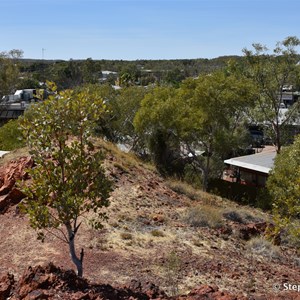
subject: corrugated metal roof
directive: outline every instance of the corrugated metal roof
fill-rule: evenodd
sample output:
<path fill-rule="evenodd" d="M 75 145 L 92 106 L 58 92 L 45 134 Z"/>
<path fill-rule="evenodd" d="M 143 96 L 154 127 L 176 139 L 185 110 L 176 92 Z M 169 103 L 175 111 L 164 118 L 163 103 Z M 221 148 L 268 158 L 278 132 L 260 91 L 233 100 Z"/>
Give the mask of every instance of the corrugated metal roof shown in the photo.
<path fill-rule="evenodd" d="M 224 163 L 235 166 L 264 173 L 268 174 L 273 167 L 274 163 L 274 159 L 276 155 L 276 151 L 270 151 L 266 152 L 263 152 L 245 156 L 237 157 L 225 160 Z"/>

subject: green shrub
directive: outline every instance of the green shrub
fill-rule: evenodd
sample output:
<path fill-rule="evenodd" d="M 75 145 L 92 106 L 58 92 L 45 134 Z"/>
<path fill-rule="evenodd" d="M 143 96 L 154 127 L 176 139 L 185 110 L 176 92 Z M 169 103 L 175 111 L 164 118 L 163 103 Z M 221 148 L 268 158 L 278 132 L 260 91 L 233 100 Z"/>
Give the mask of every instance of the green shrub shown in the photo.
<path fill-rule="evenodd" d="M 25 142 L 23 138 L 21 130 L 19 129 L 19 125 L 18 120 L 10 120 L 10 121 L 1 127 L 0 128 L 0 150 L 9 151 L 24 147 L 25 146 Z"/>
<path fill-rule="evenodd" d="M 263 210 L 267 211 L 272 209 L 272 198 L 268 190 L 264 188 L 263 188 L 259 190 L 255 201 L 255 207 L 257 207 Z"/>

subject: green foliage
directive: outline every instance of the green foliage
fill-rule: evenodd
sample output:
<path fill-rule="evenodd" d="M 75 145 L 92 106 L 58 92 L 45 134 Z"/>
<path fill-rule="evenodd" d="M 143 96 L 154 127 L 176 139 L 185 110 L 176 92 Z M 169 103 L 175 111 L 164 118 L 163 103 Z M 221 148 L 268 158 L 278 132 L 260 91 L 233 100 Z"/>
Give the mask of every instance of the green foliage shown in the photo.
<path fill-rule="evenodd" d="M 108 103 L 107 103 L 109 111 L 108 117 L 105 124 L 106 124 L 107 131 L 106 137 L 110 139 L 111 141 L 125 143 L 131 146 L 135 151 L 139 151 L 142 146 L 142 142 L 138 135 L 135 131 L 133 123 L 134 118 L 136 113 L 140 107 L 140 103 L 148 91 L 144 87 L 130 86 L 121 89 L 120 91 L 114 93 L 113 97 L 109 97 Z"/>
<path fill-rule="evenodd" d="M 300 214 L 300 147 L 300 138 L 299 135 L 291 146 L 282 149 L 282 151 L 276 157 L 273 169 L 267 181 L 267 187 L 273 200 L 273 207 L 274 219 L 276 223 L 277 231 L 279 232 L 284 229 L 289 231 L 294 236 L 300 237 L 300 230 L 299 226 L 292 226 L 296 224 Z"/>
<path fill-rule="evenodd" d="M 147 94 L 145 96 L 141 103 L 141 107 L 136 114 L 134 120 L 134 126 L 136 131 L 139 135 L 140 139 L 144 139 L 147 146 L 150 151 L 152 158 L 158 169 L 163 175 L 170 175 L 180 169 L 179 145 L 179 141 L 176 128 L 177 117 L 176 112 L 179 108 L 176 104 L 176 89 L 169 87 L 156 87 Z"/>
<path fill-rule="evenodd" d="M 102 98 L 94 91 L 86 89 L 77 92 L 70 90 L 58 93 L 54 84 L 49 83 L 53 93 L 47 100 L 32 106 L 21 121 L 21 125 L 31 154 L 37 166 L 28 171 L 32 179 L 30 186 L 23 186 L 23 190 L 27 197 L 24 203 L 24 210 L 28 213 L 31 226 L 38 231 L 51 232 L 69 244 L 71 256 L 78 269 L 78 274 L 82 273 L 82 260 L 77 257 L 75 252 L 74 239 L 83 216 L 92 211 L 95 217 L 89 221 L 96 228 L 101 227 L 101 218 L 106 217 L 101 208 L 109 205 L 108 199 L 110 188 L 110 183 L 107 179 L 102 166 L 103 154 L 96 150 L 92 142 L 92 132 L 95 124 L 105 109 Z"/>
<path fill-rule="evenodd" d="M 251 86 L 247 80 L 237 78 L 236 76 L 225 72 L 218 71 L 208 75 L 199 76 L 198 80 L 185 80 L 178 91 L 178 106 L 181 108 L 177 116 L 179 136 L 182 138 L 182 141 L 193 155 L 194 159 L 194 166 L 202 173 L 203 179 L 203 188 L 207 190 L 208 180 L 211 177 L 218 177 L 222 168 L 222 161 L 237 148 L 242 147 L 247 143 L 244 127 L 245 110 L 250 104 L 249 100 L 252 96 L 251 90 Z M 204 155 L 200 156 L 196 154 L 196 150 L 200 150 L 204 151 Z"/>
<path fill-rule="evenodd" d="M 12 93 L 18 82 L 19 74 L 19 70 L 18 59 L 22 57 L 23 53 L 21 50 L 14 49 L 8 52 L 0 52 L 0 99 L 5 95 Z"/>
<path fill-rule="evenodd" d="M 83 61 L 70 60 L 66 62 L 62 61 L 52 64 L 45 66 L 38 72 L 42 80 L 45 76 L 53 81 L 58 83 L 58 88 L 61 89 L 73 88 L 87 84 L 92 84 L 96 83 L 100 76 L 101 70 L 99 62 L 96 62 L 89 58 Z"/>
<path fill-rule="evenodd" d="M 25 89 L 37 89 L 41 88 L 39 81 L 31 77 L 27 77 L 20 79 L 16 86 L 16 89 L 20 90 Z"/>
<path fill-rule="evenodd" d="M 259 208 L 266 211 L 270 211 L 272 208 L 272 197 L 271 197 L 269 192 L 268 189 L 262 188 L 263 189 L 259 189 L 255 200 L 255 207 Z"/>
<path fill-rule="evenodd" d="M 5 151 L 9 151 L 24 147 L 25 146 L 25 142 L 21 131 L 19 125 L 19 121 L 17 120 L 10 120 L 9 122 L 4 125 L 0 127 L 0 149 Z"/>
<path fill-rule="evenodd" d="M 288 124 L 292 122 L 294 117 L 298 115 L 299 101 L 294 104 L 284 115 L 280 109 L 283 102 L 283 87 L 286 85 L 292 85 L 296 86 L 299 81 L 299 66 L 297 66 L 299 60 L 299 56 L 296 51 L 296 47 L 300 46 L 300 40 L 296 37 L 288 37 L 281 42 L 277 43 L 271 54 L 266 46 L 259 44 L 253 44 L 253 50 L 244 49 L 246 68 L 245 75 L 253 81 L 257 93 L 255 109 L 252 110 L 251 115 L 255 122 L 264 123 L 267 134 L 271 137 L 273 142 L 276 146 L 279 153 L 281 146 L 285 144 L 288 139 L 284 141 L 283 132 Z"/>
<path fill-rule="evenodd" d="M 134 65 L 127 65 L 129 66 L 124 66 L 122 70 L 120 72 L 119 78 L 119 82 L 120 86 L 126 87 L 134 85 L 139 81 L 141 74 L 140 70 Z"/>
<path fill-rule="evenodd" d="M 170 87 L 157 87 L 147 94 L 141 103 L 141 107 L 137 113 L 134 122 L 137 132 L 147 137 L 148 147 L 157 166 L 162 174 L 176 174 L 183 178 L 185 161 L 181 157 L 190 151 L 193 163 L 192 169 L 201 174 L 203 189 L 207 188 L 208 180 L 210 176 L 216 177 L 220 176 L 223 165 L 223 160 L 236 150 L 249 143 L 244 125 L 245 111 L 251 103 L 252 94 L 251 83 L 244 78 L 240 79 L 232 74 L 220 71 L 207 75 L 203 75 L 196 79 L 188 79 L 183 82 L 178 89 Z M 197 151 L 202 151 L 202 156 L 197 154 Z"/>

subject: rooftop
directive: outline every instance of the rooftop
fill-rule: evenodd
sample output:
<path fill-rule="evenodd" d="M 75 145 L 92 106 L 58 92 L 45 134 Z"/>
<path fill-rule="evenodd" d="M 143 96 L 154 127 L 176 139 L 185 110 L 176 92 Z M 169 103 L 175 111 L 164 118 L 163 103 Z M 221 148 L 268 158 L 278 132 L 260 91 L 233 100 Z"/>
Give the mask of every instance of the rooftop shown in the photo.
<path fill-rule="evenodd" d="M 263 173 L 268 174 L 273 167 L 276 154 L 276 153 L 275 149 L 274 149 L 269 150 L 254 154 L 250 155 L 242 156 L 229 159 L 225 160 L 224 163 L 234 166 L 252 170 Z"/>

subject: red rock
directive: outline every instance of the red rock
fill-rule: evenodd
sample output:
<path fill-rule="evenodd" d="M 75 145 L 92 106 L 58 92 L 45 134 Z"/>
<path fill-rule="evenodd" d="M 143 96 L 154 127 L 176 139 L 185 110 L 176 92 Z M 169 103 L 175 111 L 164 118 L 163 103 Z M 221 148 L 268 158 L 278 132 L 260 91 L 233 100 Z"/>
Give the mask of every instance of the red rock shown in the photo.
<path fill-rule="evenodd" d="M 13 286 L 15 282 L 14 277 L 12 274 L 7 274 L 3 276 L 0 279 L 0 300 L 4 300 L 8 299 L 9 296 L 11 292 Z"/>
<path fill-rule="evenodd" d="M 10 161 L 7 165 L 0 168 L 0 181 L 1 185 L 0 190 L 0 212 L 4 213 L 8 208 L 9 206 L 17 204 L 23 199 L 25 195 L 21 191 L 15 187 L 15 183 L 19 180 L 24 180 L 28 179 L 28 175 L 27 170 L 33 166 L 33 160 L 29 157 L 22 157 L 17 160 Z"/>

